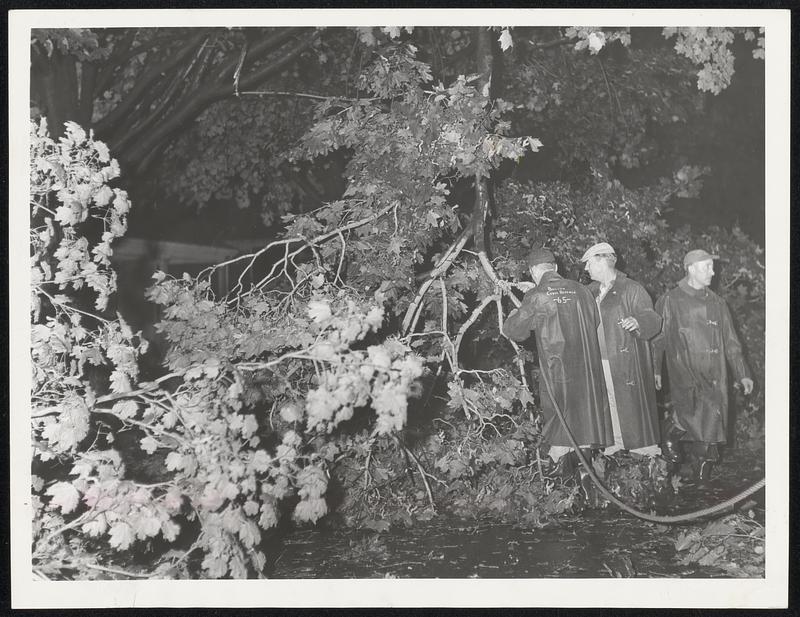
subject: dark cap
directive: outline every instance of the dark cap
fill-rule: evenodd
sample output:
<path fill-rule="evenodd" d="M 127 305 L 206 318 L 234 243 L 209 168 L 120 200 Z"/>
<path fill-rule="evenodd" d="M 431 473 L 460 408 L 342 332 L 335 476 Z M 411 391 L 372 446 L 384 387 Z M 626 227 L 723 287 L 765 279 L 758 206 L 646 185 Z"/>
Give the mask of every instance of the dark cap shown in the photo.
<path fill-rule="evenodd" d="M 696 249 L 690 251 L 685 255 L 683 263 L 685 268 L 692 264 L 697 262 L 716 259 L 720 257 L 717 255 L 711 254 L 706 251 L 702 249 Z"/>
<path fill-rule="evenodd" d="M 555 258 L 552 252 L 546 248 L 542 247 L 533 249 L 527 258 L 527 262 L 529 267 L 545 263 L 555 263 Z"/>

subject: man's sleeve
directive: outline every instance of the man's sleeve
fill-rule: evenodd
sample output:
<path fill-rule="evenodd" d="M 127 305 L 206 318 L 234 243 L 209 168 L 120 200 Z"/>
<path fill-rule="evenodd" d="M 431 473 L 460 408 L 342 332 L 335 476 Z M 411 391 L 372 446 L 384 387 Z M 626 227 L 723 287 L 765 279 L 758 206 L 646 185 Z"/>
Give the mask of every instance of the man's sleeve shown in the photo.
<path fill-rule="evenodd" d="M 532 292 L 528 292 L 524 297 L 519 308 L 512 311 L 506 320 L 503 325 L 503 333 L 509 338 L 517 342 L 525 341 L 530 335 L 533 329 L 533 317 L 535 309 L 535 297 Z"/>
<path fill-rule="evenodd" d="M 667 326 L 669 318 L 669 304 L 666 292 L 660 297 L 655 306 L 655 312 L 661 317 L 662 321 L 661 328 L 657 335 L 653 338 L 652 343 L 654 370 L 655 375 L 662 375 L 662 368 L 663 358 L 665 351 L 667 330 Z"/>
<path fill-rule="evenodd" d="M 639 325 L 639 329 L 635 336 L 645 340 L 649 340 L 656 336 L 661 331 L 662 323 L 662 318 L 660 314 L 653 309 L 652 301 L 648 293 L 642 286 L 637 284 L 632 286 L 632 294 L 631 301 L 632 315 L 637 321 Z"/>
<path fill-rule="evenodd" d="M 750 377 L 750 371 L 745 361 L 741 343 L 734 329 L 731 315 L 727 304 L 724 300 L 720 299 L 721 304 L 722 326 L 722 333 L 724 341 L 726 358 L 737 381 Z"/>

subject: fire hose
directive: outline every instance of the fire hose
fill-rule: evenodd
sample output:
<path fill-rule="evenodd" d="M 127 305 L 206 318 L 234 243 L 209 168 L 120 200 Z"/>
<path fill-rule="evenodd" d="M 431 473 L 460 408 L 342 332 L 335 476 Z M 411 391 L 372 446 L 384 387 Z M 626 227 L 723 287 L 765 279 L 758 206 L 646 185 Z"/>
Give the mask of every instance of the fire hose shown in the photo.
<path fill-rule="evenodd" d="M 542 372 L 541 374 L 555 411 L 573 447 L 580 462 L 600 492 L 612 503 L 621 509 L 641 519 L 656 523 L 667 524 L 673 524 L 695 520 L 724 510 L 753 494 L 765 486 L 765 477 L 735 496 L 716 505 L 692 512 L 676 515 L 658 515 L 646 513 L 635 509 L 619 499 L 606 487 L 595 471 L 591 462 L 587 460 L 568 425 L 556 399 L 551 385 L 546 373 Z"/>

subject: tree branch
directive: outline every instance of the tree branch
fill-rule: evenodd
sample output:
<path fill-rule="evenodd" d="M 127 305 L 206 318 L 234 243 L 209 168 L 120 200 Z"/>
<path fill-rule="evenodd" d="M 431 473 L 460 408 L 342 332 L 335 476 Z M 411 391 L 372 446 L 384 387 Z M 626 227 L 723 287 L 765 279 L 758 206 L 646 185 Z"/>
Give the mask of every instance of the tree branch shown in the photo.
<path fill-rule="evenodd" d="M 475 308 L 467 321 L 461 327 L 456 337 L 454 345 L 454 362 L 458 365 L 458 355 L 462 339 L 469 328 L 478 318 L 489 304 L 495 301 L 500 296 L 494 295 L 489 295 L 484 298 L 477 308 Z"/>
<path fill-rule="evenodd" d="M 262 58 L 264 54 L 268 53 L 294 37 L 302 28 L 283 28 L 273 35 L 262 40 L 248 48 L 246 56 L 253 60 L 257 60 Z M 216 82 L 225 81 L 230 78 L 232 84 L 235 67 L 239 64 L 240 58 L 236 56 L 222 64 L 220 68 L 216 71 L 214 81 Z"/>
<path fill-rule="evenodd" d="M 420 307 L 422 300 L 435 279 L 443 274 L 447 271 L 461 251 L 470 237 L 472 236 L 474 229 L 472 225 L 467 225 L 456 240 L 445 252 L 440 258 L 433 270 L 431 270 L 426 281 L 423 283 L 414 299 L 409 306 L 404 316 L 401 328 L 401 335 L 407 335 L 411 328 L 412 323 Z"/>
<path fill-rule="evenodd" d="M 155 98 L 161 96 L 161 91 L 157 91 L 152 87 L 164 74 L 174 72 L 190 53 L 208 37 L 208 32 L 203 30 L 196 35 L 182 48 L 176 53 L 168 56 L 163 62 L 153 67 L 138 79 L 136 84 L 118 105 L 96 124 L 95 128 L 98 133 L 106 133 L 119 134 L 118 125 L 122 119 L 128 116 L 146 94 L 153 94 Z M 150 107 L 145 104 L 144 108 Z"/>
<path fill-rule="evenodd" d="M 188 84 L 188 76 L 199 63 L 198 75 L 202 75 L 203 67 L 203 55 L 207 61 L 211 52 L 205 44 L 198 47 L 194 57 L 186 68 L 182 70 L 182 75 L 170 75 L 161 80 L 165 87 L 155 87 L 160 93 L 160 99 L 155 107 L 151 105 L 143 105 L 138 108 L 146 115 L 143 120 L 138 123 L 129 123 L 129 130 L 114 146 L 122 151 L 129 142 L 143 133 L 163 118 L 171 103 L 177 100 L 192 89 Z"/>
<path fill-rule="evenodd" d="M 111 83 L 118 68 L 132 56 L 127 56 L 135 39 L 138 29 L 130 29 L 126 31 L 126 35 L 114 45 L 114 51 L 111 52 L 102 69 L 98 73 L 93 96 L 96 97 L 102 94 Z"/>
<path fill-rule="evenodd" d="M 234 88 L 232 79 L 229 84 L 191 93 L 192 98 L 181 108 L 150 131 L 147 137 L 143 138 L 130 152 L 128 158 L 135 166 L 135 173 L 140 174 L 148 168 L 141 164 L 146 158 L 148 153 L 161 143 L 170 140 L 185 124 L 193 119 L 203 110 L 215 102 L 233 94 Z M 281 71 L 310 46 L 314 39 L 319 36 L 319 32 L 315 32 L 302 39 L 280 58 L 249 77 L 243 82 L 242 87 L 251 87 L 272 75 Z M 155 160 L 149 157 L 148 161 Z"/>
<path fill-rule="evenodd" d="M 81 62 L 80 89 L 78 99 L 78 104 L 80 111 L 80 117 L 87 119 L 91 122 L 94 104 L 94 93 L 98 70 L 97 65 L 91 62 Z"/>
<path fill-rule="evenodd" d="M 320 37 L 320 31 L 315 31 L 305 37 L 280 59 L 264 67 L 250 75 L 244 77 L 240 77 L 240 87 L 243 89 L 251 88 L 261 83 L 268 77 L 281 70 L 310 46 L 313 41 Z M 230 85 L 218 88 L 217 92 L 220 97 L 227 96 L 234 92 L 232 79 Z"/>

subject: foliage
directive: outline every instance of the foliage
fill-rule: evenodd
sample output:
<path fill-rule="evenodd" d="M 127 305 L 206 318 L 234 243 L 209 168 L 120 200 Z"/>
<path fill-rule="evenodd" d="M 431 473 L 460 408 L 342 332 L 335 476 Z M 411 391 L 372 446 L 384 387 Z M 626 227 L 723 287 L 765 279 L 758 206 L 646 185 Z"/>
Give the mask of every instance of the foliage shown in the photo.
<path fill-rule="evenodd" d="M 581 53 L 565 54 L 558 49 L 541 50 L 535 45 L 519 44 L 517 54 L 517 67 L 508 77 L 506 97 L 517 105 L 514 121 L 519 130 L 534 131 L 549 145 L 546 150 L 562 168 L 568 169 L 575 161 L 586 161 L 596 168 L 620 166 L 624 169 L 645 167 L 659 162 L 670 150 L 673 139 L 685 141 L 682 129 L 696 117 L 702 108 L 702 96 L 692 85 L 695 73 L 691 63 L 659 48 L 640 44 L 605 46 L 602 53 Z M 586 42 L 593 29 L 583 29 Z"/>
<path fill-rule="evenodd" d="M 289 142 L 309 128 L 309 97 L 361 96 L 355 76 L 388 41 L 407 40 L 420 46 L 420 58 L 435 68 L 431 75 L 444 82 L 474 70 L 472 54 L 478 29 L 451 27 L 429 28 L 206 28 L 36 29 L 31 39 L 33 112 L 49 116 L 51 128 L 69 120 L 92 127 L 119 155 L 140 196 L 154 190 L 168 193 L 168 204 L 203 206 L 212 201 L 259 207 L 267 225 L 281 214 L 335 197 L 318 186 L 337 174 L 327 161 L 293 170 L 283 159 Z M 697 132 L 696 118 L 704 105 L 700 90 L 719 92 L 728 86 L 733 68 L 733 41 L 743 40 L 757 57 L 763 57 L 764 35 L 753 28 L 666 28 L 662 34 L 675 42 L 675 50 L 641 43 L 643 29 L 493 27 L 504 56 L 501 84 L 518 111 L 508 117 L 518 134 L 537 135 L 565 168 L 577 160 L 635 169 L 657 161 L 661 155 L 683 155 Z"/>
<path fill-rule="evenodd" d="M 741 577 L 764 576 L 764 554 L 765 528 L 754 516 L 753 510 L 749 510 L 747 514 L 735 513 L 712 521 L 701 527 L 680 532 L 675 540 L 675 548 L 679 555 L 680 562 L 685 565 L 714 566 L 721 568 L 730 576 Z"/>
<path fill-rule="evenodd" d="M 346 280 L 356 287 L 373 289 L 381 285 L 390 300 L 396 302 L 401 311 L 410 299 L 416 268 L 428 260 L 433 244 L 457 232 L 462 225 L 457 214 L 462 205 L 448 203 L 450 188 L 460 178 L 485 177 L 505 159 L 516 160 L 541 145 L 536 139 L 507 136 L 509 126 L 499 119 L 507 107 L 501 100 L 493 103 L 462 75 L 449 87 L 437 85 L 426 91 L 423 85 L 430 80 L 429 67 L 416 59 L 414 46 L 401 46 L 382 51 L 359 79 L 359 88 L 368 91 L 373 97 L 339 102 L 334 99 L 319 105 L 315 125 L 304 136 L 294 158 L 322 156 L 341 148 L 352 152 L 344 173 L 349 182 L 342 199 L 318 209 L 313 214 L 287 217 L 289 234 L 310 235 L 332 228 L 346 215 L 354 218 L 390 208 L 392 215 L 355 231 L 354 242 L 348 242 L 345 262 Z M 337 250 L 336 246 L 324 249 L 323 256 Z"/>
<path fill-rule="evenodd" d="M 150 545 L 148 569 L 128 576 L 240 578 L 263 575 L 265 534 L 288 512 L 299 523 L 317 521 L 329 511 L 329 484 L 336 487 L 345 519 L 377 528 L 434 514 L 423 504 L 447 503 L 459 514 L 490 512 L 536 524 L 579 503 L 577 488 L 548 480 L 539 456 L 538 408 L 525 363 L 535 356 L 502 338 L 499 328 L 524 272 L 521 261 L 529 248 L 542 243 L 555 249 L 567 274 L 579 274 L 578 258 L 589 244 L 605 239 L 621 249 L 626 270 L 656 295 L 679 280 L 683 252 L 698 245 L 732 258 L 719 281 L 738 318 L 749 323 L 748 347 L 763 337 L 764 272 L 758 248 L 738 231 L 712 230 L 702 237 L 686 229 L 669 231 L 659 217 L 673 195 L 695 195 L 706 170 L 685 165 L 647 187 L 628 188 L 600 167 L 583 182 L 506 183 L 497 188 L 491 210 L 485 188 L 497 169 L 543 147 L 538 138 L 512 135 L 512 103 L 492 98 L 480 76 L 459 76 L 450 85 L 432 84 L 432 71 L 410 43 L 376 47 L 355 84 L 359 97 L 326 97 L 315 111 L 313 124 L 289 156 L 294 165 L 312 164 L 340 154 L 346 161 L 344 194 L 310 213 L 284 215 L 285 234 L 259 251 L 175 280 L 158 271 L 147 295 L 161 310 L 159 330 L 169 342 L 165 374 L 150 383 L 139 380 L 137 361 L 147 344 L 121 321 L 82 311 L 75 297 L 53 295 L 48 285 L 95 290 L 100 311 L 114 287 L 108 263 L 111 241 L 123 233 L 128 198 L 106 184 L 119 173 L 105 146 L 72 124 L 59 144 L 39 132 L 31 156 L 37 209 L 51 214 L 32 234 L 36 301 L 50 301 L 32 312 L 32 356 L 37 374 L 33 396 L 34 478 L 34 562 L 41 575 L 83 577 L 116 570 L 115 563 Z M 431 414 L 429 395 L 418 409 L 408 409 L 424 374 L 446 375 L 447 405 Z M 135 435 L 135 456 L 163 461 L 156 473 L 143 478 L 133 473 L 132 453 L 118 444 L 122 433 Z M 658 481 L 660 474 L 626 467 L 614 489 L 631 495 L 640 481 Z M 215 298 L 210 282 L 226 266 L 241 272 L 230 294 Z M 103 222 L 105 232 L 94 249 L 81 233 L 89 213 Z M 267 172 L 248 167 L 247 190 L 263 181 Z M 466 338 L 496 353 L 470 358 Z M 465 197 L 464 185 L 475 187 L 475 199 Z M 744 415 L 757 425 L 760 409 Z M 245 288 L 248 272 L 257 283 Z"/>
<path fill-rule="evenodd" d="M 697 86 L 699 90 L 718 94 L 730 84 L 734 69 L 734 56 L 730 46 L 733 42 L 737 30 L 743 33 L 744 38 L 749 41 L 757 39 L 757 46 L 753 51 L 753 57 L 764 59 L 764 28 L 759 28 L 757 36 L 754 29 L 711 28 L 707 27 L 691 28 L 680 28 L 668 27 L 662 32 L 665 38 L 676 38 L 675 51 L 691 60 L 694 64 L 703 66 L 697 74 Z"/>
<path fill-rule="evenodd" d="M 40 29 L 33 32 L 31 43 L 32 61 L 32 93 L 38 112 L 49 118 L 51 126 L 58 129 L 67 120 L 90 126 L 118 152 L 128 173 L 141 173 L 155 168 L 155 163 L 181 130 L 213 104 L 241 90 L 247 90 L 281 74 L 301 55 L 307 52 L 319 35 L 313 29 L 171 28 L 126 28 L 122 29 Z"/>
<path fill-rule="evenodd" d="M 565 30 L 565 36 L 570 39 L 578 39 L 573 48 L 578 51 L 588 49 L 590 54 L 595 55 L 607 45 L 615 41 L 619 41 L 624 46 L 629 46 L 631 42 L 629 28 L 617 31 L 606 31 L 600 28 L 586 27 L 570 27 Z"/>
<path fill-rule="evenodd" d="M 311 115 L 309 103 L 298 99 L 283 99 L 272 103 L 256 97 L 223 102 L 211 106 L 200 116 L 195 128 L 179 138 L 168 157 L 168 166 L 161 172 L 167 182 L 167 193 L 199 210 L 212 201 L 229 201 L 232 207 L 252 208 L 260 214 L 266 226 L 273 224 L 279 216 L 287 213 L 299 198 L 283 167 L 283 154 L 296 140 L 295 128 L 305 117 L 310 124 Z"/>
<path fill-rule="evenodd" d="M 32 34 L 32 44 L 40 44 L 49 58 L 54 52 L 71 55 L 82 61 L 91 61 L 104 59 L 108 57 L 111 49 L 103 47 L 96 32 L 88 28 L 80 28 L 58 29 L 51 28 L 47 29 L 33 29 Z"/>
<path fill-rule="evenodd" d="M 381 293 L 369 298 L 326 282 L 323 269 L 311 265 L 279 274 L 292 288 L 267 285 L 242 294 L 234 304 L 212 298 L 207 280 L 173 279 L 157 272 L 149 297 L 163 308 L 162 331 L 172 343 L 166 363 L 171 371 L 154 382 L 137 382 L 137 359 L 147 345 L 119 319 L 109 321 L 76 308 L 74 300 L 49 294 L 46 286 L 91 284 L 103 299 L 110 293 L 112 277 L 107 262 L 114 233 L 125 231 L 118 216 L 124 194 L 108 208 L 112 164 L 104 147 L 73 125 L 57 145 L 36 127 L 31 155 L 35 205 L 61 220 L 65 239 L 53 249 L 46 227 L 31 235 L 35 268 L 53 259 L 57 272 L 69 270 L 70 277 L 61 282 L 35 279 L 34 295 L 54 301 L 33 311 L 32 354 L 34 369 L 33 413 L 34 467 L 43 471 L 34 478 L 34 564 L 40 575 L 82 577 L 111 569 L 95 560 L 102 554 L 113 565 L 113 551 L 127 551 L 157 536 L 168 545 L 187 532 L 192 543 L 186 551 L 162 552 L 148 571 L 128 575 L 164 577 L 178 576 L 192 562 L 208 577 L 244 577 L 262 571 L 266 557 L 258 547 L 264 530 L 274 527 L 280 515 L 279 503 L 293 497 L 293 517 L 299 521 L 315 521 L 326 513 L 327 466 L 338 451 L 326 436 L 357 413 L 371 419 L 373 435 L 384 435 L 405 425 L 407 400 L 421 371 L 421 362 L 392 336 L 364 347 L 365 338 L 380 328 L 384 318 Z M 126 475 L 124 453 L 115 449 L 115 435 L 133 427 L 138 430 L 140 455 L 158 453 L 165 461 L 161 480 L 141 482 Z M 110 225 L 95 253 L 104 286 L 97 283 L 86 238 L 76 228 L 90 210 Z M 83 367 L 88 361 L 109 373 L 106 393 Z M 76 244 L 82 251 L 62 249 Z"/>

